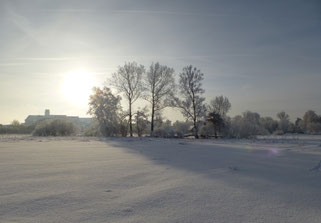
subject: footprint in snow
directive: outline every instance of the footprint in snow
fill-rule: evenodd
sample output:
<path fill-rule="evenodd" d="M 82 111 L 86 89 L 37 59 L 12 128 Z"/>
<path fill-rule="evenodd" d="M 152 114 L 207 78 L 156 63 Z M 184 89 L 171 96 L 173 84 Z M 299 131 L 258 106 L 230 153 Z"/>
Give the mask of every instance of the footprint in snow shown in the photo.
<path fill-rule="evenodd" d="M 311 169 L 310 170 L 310 171 L 314 171 L 315 172 L 320 171 L 321 167 L 321 160 L 316 166 Z"/>
<path fill-rule="evenodd" d="M 133 209 L 131 208 L 125 208 L 127 209 L 123 209 L 122 212 L 125 213 L 132 213 L 133 211 Z"/>
<path fill-rule="evenodd" d="M 229 166 L 228 168 L 233 171 L 238 171 L 240 169 L 238 167 L 234 166 Z"/>

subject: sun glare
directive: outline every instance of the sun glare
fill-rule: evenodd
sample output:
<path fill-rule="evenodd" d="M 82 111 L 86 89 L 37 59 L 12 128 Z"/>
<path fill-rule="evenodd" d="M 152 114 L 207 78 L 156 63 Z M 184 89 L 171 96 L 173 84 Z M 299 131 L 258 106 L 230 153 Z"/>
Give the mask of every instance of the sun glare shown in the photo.
<path fill-rule="evenodd" d="M 84 105 L 88 103 L 89 96 L 93 87 L 93 78 L 91 74 L 83 70 L 78 70 L 72 72 L 65 75 L 61 88 L 63 94 L 65 98 L 69 100 L 72 103 L 78 105 Z"/>

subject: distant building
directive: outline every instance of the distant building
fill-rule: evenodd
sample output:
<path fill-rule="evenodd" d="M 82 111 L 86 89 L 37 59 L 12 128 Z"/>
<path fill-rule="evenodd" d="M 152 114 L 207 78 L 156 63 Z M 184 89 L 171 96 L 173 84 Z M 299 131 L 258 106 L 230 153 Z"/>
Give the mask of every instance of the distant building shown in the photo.
<path fill-rule="evenodd" d="M 64 119 L 69 121 L 80 127 L 85 127 L 92 124 L 92 118 L 83 118 L 76 116 L 57 115 L 50 115 L 50 110 L 48 109 L 46 109 L 44 115 L 29 115 L 25 120 L 25 125 L 33 125 L 37 123 L 38 121 L 52 119 Z"/>

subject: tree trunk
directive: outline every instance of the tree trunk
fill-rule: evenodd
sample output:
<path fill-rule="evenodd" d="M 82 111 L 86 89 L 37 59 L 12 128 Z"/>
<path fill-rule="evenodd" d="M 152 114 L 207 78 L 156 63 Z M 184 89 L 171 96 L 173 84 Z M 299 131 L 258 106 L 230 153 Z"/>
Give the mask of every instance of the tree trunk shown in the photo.
<path fill-rule="evenodd" d="M 153 100 L 152 107 L 151 122 L 151 131 L 150 136 L 153 136 L 154 126 L 154 115 L 155 111 L 153 110 L 155 110 L 154 106 L 154 102 Z"/>
<path fill-rule="evenodd" d="M 194 121 L 194 134 L 196 139 L 200 138 L 199 137 L 198 134 L 198 129 L 195 117 L 193 121 Z"/>
<path fill-rule="evenodd" d="M 195 138 L 197 139 L 199 138 L 198 134 L 198 130 L 196 120 L 197 122 L 196 118 L 197 120 L 196 114 L 196 110 L 195 101 L 194 92 L 193 95 L 193 99 L 192 97 L 193 107 L 193 117 L 194 115 L 193 119 L 194 125 Z"/>
<path fill-rule="evenodd" d="M 130 137 L 133 137 L 132 120 L 132 104 L 130 99 L 129 101 L 129 118 L 130 132 Z"/>

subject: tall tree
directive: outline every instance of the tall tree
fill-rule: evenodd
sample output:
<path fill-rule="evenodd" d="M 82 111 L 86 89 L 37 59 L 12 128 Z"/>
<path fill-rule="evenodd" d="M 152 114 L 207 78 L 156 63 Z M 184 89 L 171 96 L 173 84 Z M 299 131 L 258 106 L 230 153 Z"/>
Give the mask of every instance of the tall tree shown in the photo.
<path fill-rule="evenodd" d="M 169 102 L 170 96 L 173 91 L 175 85 L 174 74 L 174 69 L 168 67 L 163 65 L 161 65 L 157 62 L 156 64 L 152 63 L 149 69 L 146 74 L 144 82 L 144 86 L 145 92 L 144 98 L 151 104 L 151 136 L 153 135 L 154 129 L 154 123 L 155 113 L 159 112 L 166 107 L 169 106 Z"/>
<path fill-rule="evenodd" d="M 289 115 L 283 111 L 278 113 L 277 112 L 277 117 L 281 120 L 289 120 Z"/>
<path fill-rule="evenodd" d="M 103 89 L 97 88 L 93 88 L 93 93 L 90 97 L 89 102 L 89 109 L 88 114 L 92 115 L 99 123 L 100 131 L 104 136 L 112 136 L 117 134 L 118 130 L 118 126 L 121 120 L 120 116 L 121 112 L 120 100 L 121 100 L 120 96 L 114 96 L 109 88 L 105 87 Z"/>
<path fill-rule="evenodd" d="M 143 90 L 142 83 L 142 75 L 144 74 L 145 70 L 143 65 L 139 65 L 135 62 L 129 62 L 122 66 L 119 67 L 117 72 L 112 75 L 112 78 L 110 84 L 115 87 L 116 87 L 119 92 L 124 94 L 124 95 L 128 101 L 128 107 L 129 105 L 128 112 L 129 122 L 130 134 L 131 138 L 133 136 L 133 132 L 132 119 L 133 114 L 132 107 L 133 103 L 140 97 Z"/>
<path fill-rule="evenodd" d="M 205 98 L 201 96 L 205 92 L 202 86 L 202 82 L 204 74 L 197 68 L 190 65 L 191 66 L 184 67 L 182 72 L 179 76 L 179 89 L 180 93 L 179 97 L 173 96 L 173 105 L 179 108 L 185 117 L 193 122 L 193 130 L 195 138 L 198 138 L 199 125 L 200 118 L 204 117 L 206 110 L 204 103 Z"/>
<path fill-rule="evenodd" d="M 222 118 L 225 117 L 228 112 L 231 108 L 231 103 L 230 103 L 228 98 L 221 95 L 222 96 L 218 96 L 211 100 L 209 108 L 210 112 L 214 112 L 219 114 Z"/>

